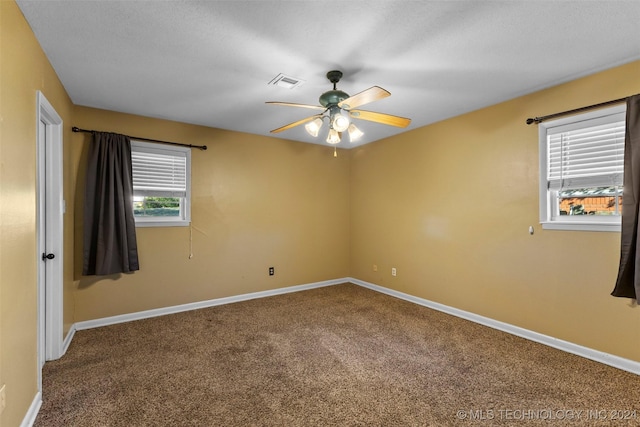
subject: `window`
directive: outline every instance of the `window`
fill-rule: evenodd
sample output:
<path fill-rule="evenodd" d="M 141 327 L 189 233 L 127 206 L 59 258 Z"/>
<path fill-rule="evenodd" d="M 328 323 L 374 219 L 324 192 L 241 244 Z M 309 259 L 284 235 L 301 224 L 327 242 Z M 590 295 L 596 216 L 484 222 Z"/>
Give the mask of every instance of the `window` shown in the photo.
<path fill-rule="evenodd" d="M 626 106 L 622 105 L 539 124 L 540 164 L 540 221 L 545 229 L 601 231 L 619 231 L 621 222 L 622 192 L 624 161 L 625 115 Z"/>
<path fill-rule="evenodd" d="M 134 198 L 133 203 L 136 226 L 187 226 L 190 222 L 190 179 L 191 153 L 189 148 L 164 145 L 136 141 L 132 141 L 132 153 L 133 187 Z"/>

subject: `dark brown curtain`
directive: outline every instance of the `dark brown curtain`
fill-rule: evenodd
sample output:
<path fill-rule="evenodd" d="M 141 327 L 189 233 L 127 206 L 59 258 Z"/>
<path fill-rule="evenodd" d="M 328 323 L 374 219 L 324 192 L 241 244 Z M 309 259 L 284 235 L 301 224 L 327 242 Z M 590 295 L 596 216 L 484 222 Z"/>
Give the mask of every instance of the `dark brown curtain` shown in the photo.
<path fill-rule="evenodd" d="M 640 251 L 638 235 L 640 200 L 640 95 L 636 95 L 627 99 L 624 170 L 624 178 L 621 239 L 621 251 L 619 271 L 615 287 L 612 293 L 613 296 L 631 298 L 640 303 Z"/>
<path fill-rule="evenodd" d="M 89 148 L 86 180 L 84 210 L 84 248 L 83 275 L 104 275 L 130 272 L 139 270 L 135 224 L 132 204 L 133 190 L 131 154 L 131 145 L 129 137 L 120 134 L 101 132 L 92 132 L 93 140 Z"/>

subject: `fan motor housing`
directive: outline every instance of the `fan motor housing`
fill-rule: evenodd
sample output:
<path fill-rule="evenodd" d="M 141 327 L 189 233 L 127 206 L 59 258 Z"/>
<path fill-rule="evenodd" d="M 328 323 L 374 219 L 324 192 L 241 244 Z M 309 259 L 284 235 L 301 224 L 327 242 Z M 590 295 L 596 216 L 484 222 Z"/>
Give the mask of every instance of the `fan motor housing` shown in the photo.
<path fill-rule="evenodd" d="M 348 94 L 340 90 L 332 90 L 324 93 L 319 97 L 319 102 L 323 107 L 327 107 L 332 105 L 336 105 L 345 99 L 350 98 Z"/>

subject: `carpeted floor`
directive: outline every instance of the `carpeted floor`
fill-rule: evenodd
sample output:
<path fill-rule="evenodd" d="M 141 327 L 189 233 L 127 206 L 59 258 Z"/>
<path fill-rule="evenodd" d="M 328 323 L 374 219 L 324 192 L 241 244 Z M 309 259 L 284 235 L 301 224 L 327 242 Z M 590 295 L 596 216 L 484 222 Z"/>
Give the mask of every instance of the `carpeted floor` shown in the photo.
<path fill-rule="evenodd" d="M 34 426 L 504 426 L 535 425 L 640 426 L 640 377 L 632 374 L 351 284 L 344 284 L 77 332 L 65 357 L 45 364 L 43 403 Z"/>

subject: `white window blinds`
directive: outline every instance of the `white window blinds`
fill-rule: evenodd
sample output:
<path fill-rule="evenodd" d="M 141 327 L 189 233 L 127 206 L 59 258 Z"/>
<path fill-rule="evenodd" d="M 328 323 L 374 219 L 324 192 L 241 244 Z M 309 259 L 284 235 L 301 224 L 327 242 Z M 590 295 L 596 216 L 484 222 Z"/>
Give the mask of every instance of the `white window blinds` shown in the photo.
<path fill-rule="evenodd" d="M 136 143 L 132 148 L 132 161 L 134 196 L 177 197 L 186 197 L 188 190 L 188 163 L 187 159 L 190 154 L 189 150 L 164 149 Z"/>
<path fill-rule="evenodd" d="M 624 158 L 625 118 L 622 113 L 590 120 L 588 124 L 580 122 L 548 129 L 548 154 L 547 171 L 548 189 L 555 190 L 575 189 L 602 186 L 621 186 L 623 182 Z"/>

